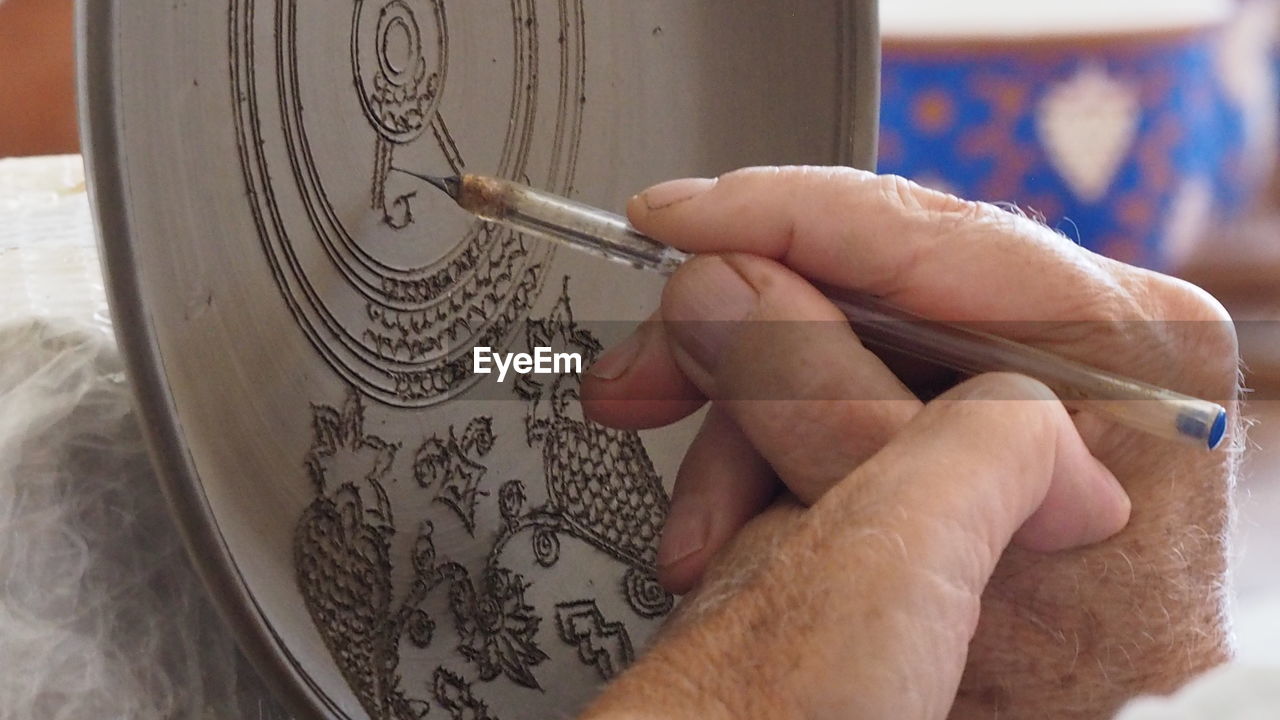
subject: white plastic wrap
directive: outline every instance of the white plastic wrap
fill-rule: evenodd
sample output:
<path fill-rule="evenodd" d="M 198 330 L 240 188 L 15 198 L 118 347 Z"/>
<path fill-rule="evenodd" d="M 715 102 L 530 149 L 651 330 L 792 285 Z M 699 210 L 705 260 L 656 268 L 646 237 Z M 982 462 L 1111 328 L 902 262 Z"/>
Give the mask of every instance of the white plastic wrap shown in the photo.
<path fill-rule="evenodd" d="M 108 319 L 78 158 L 0 161 L 0 669 L 0 720 L 83 720 L 107 718 L 271 718 L 283 716 L 214 611 L 183 550 L 147 456 Z"/>

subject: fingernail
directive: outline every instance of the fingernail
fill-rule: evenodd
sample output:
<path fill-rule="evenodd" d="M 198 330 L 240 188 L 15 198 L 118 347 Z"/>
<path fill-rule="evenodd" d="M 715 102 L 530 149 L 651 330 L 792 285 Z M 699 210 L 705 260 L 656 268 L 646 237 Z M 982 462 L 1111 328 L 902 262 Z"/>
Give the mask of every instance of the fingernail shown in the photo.
<path fill-rule="evenodd" d="M 661 183 L 647 189 L 639 194 L 646 208 L 651 211 L 661 210 L 686 201 L 704 193 L 716 184 L 716 180 L 707 178 L 684 178 Z"/>
<path fill-rule="evenodd" d="M 669 335 L 678 347 L 707 374 L 713 374 L 736 329 L 736 323 L 746 320 L 754 312 L 758 302 L 758 293 L 724 259 L 712 256 L 690 261 L 673 280 L 664 299 L 663 313 Z"/>
<path fill-rule="evenodd" d="M 627 372 L 634 363 L 640 352 L 645 325 L 641 325 L 620 343 L 605 353 L 588 369 L 587 373 L 596 378 L 608 381 L 618 379 Z"/>
<path fill-rule="evenodd" d="M 706 545 L 709 532 L 709 522 L 702 510 L 703 506 L 687 498 L 683 501 L 673 502 L 663 530 L 658 552 L 658 566 L 663 567 L 672 566 L 702 550 Z"/>

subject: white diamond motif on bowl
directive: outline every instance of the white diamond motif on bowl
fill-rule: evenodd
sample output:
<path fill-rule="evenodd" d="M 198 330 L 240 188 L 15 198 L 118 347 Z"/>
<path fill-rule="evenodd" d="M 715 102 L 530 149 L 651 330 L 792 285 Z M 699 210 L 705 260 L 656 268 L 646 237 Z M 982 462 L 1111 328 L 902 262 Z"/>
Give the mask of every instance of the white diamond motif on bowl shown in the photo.
<path fill-rule="evenodd" d="M 1134 146 L 1139 120 L 1140 103 L 1137 89 L 1111 76 L 1100 65 L 1085 65 L 1072 78 L 1054 86 L 1042 100 L 1037 110 L 1036 123 L 1039 138 L 1051 163 L 1079 199 L 1091 203 L 1102 199 Z"/>

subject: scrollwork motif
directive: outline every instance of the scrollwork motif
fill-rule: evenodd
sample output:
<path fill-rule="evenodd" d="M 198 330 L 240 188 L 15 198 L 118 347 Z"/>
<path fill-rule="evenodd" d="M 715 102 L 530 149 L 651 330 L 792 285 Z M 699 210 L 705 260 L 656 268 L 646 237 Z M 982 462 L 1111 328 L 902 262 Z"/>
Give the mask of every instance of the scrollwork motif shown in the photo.
<path fill-rule="evenodd" d="M 472 569 L 437 552 L 435 522 L 423 520 L 408 552 L 411 579 L 400 592 L 393 581 L 396 513 L 387 490 L 396 481 L 398 452 L 404 444 L 370 432 L 366 399 L 354 388 L 340 406 L 312 405 L 312 444 L 303 463 L 315 495 L 297 524 L 294 553 L 298 589 L 336 664 L 369 716 L 378 720 L 418 720 L 433 704 L 456 716 L 494 719 L 479 690 L 499 681 L 537 692 L 545 689 L 538 672 L 551 657 L 541 638 L 558 638 L 603 680 L 614 677 L 634 655 L 626 622 L 605 618 L 594 598 L 569 598 L 540 609 L 530 598 L 540 571 L 558 565 L 565 542 L 583 543 L 626 567 L 618 593 L 639 619 L 655 618 L 670 609 L 672 600 L 654 576 L 655 543 L 669 499 L 637 436 L 598 427 L 569 413 L 577 398 L 578 378 L 565 374 L 542 383 L 524 382 L 516 394 L 525 402 L 525 437 L 512 440 L 540 453 L 546 502 L 529 502 L 531 478 L 506 480 L 493 492 L 487 491 L 489 455 L 501 441 L 492 418 L 484 415 L 422 438 L 408 467 L 417 488 L 451 511 L 454 523 L 486 547 L 481 567 Z M 530 322 L 527 341 L 595 355 L 600 343 L 574 323 L 567 285 L 549 317 Z M 401 676 L 402 649 L 426 650 L 455 662 L 440 664 L 431 681 Z M 516 540 L 529 543 L 536 564 L 518 571 L 505 564 L 504 555 Z M 486 538 L 478 532 L 482 515 L 494 533 Z M 457 638 L 452 647 L 440 647 L 442 637 Z M 554 634 L 539 636 L 550 618 Z M 414 697 L 407 687 L 423 687 L 422 697 Z"/>

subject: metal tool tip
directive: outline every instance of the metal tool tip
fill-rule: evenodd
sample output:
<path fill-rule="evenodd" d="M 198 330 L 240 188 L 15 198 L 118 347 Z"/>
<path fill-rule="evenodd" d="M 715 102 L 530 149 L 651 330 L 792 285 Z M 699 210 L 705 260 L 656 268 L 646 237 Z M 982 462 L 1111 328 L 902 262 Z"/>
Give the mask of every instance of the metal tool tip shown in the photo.
<path fill-rule="evenodd" d="M 458 198 L 461 190 L 462 182 L 461 178 L 457 176 L 440 177 L 438 176 L 424 176 L 424 180 L 438 188 L 455 200 Z"/>
<path fill-rule="evenodd" d="M 451 176 L 445 177 L 423 174 L 399 168 L 392 168 L 395 170 L 402 173 L 422 180 L 434 186 L 447 194 L 456 200 L 459 196 L 462 184 L 462 179 L 457 176 Z"/>

